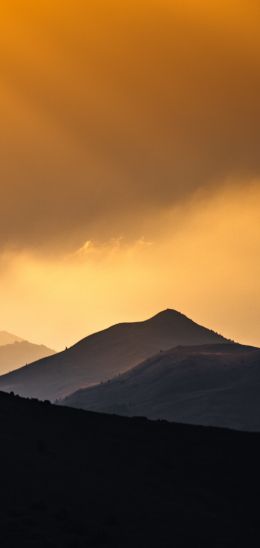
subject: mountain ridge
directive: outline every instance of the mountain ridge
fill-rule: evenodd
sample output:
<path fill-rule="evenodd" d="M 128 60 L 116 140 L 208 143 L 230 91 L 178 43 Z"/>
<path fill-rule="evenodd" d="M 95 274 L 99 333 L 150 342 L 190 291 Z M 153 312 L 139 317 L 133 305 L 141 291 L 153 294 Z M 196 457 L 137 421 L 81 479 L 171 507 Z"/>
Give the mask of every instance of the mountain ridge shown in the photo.
<path fill-rule="evenodd" d="M 29 364 L 27 367 L 0 377 L 0 389 L 17 393 L 24 396 L 55 400 L 65 396 L 80 388 L 97 384 L 128 370 L 147 358 L 162 350 L 169 349 L 179 344 L 229 343 L 229 341 L 220 335 L 204 327 L 197 324 L 182 314 L 171 309 L 167 309 L 144 321 L 128 323 L 120 323 L 88 336 L 66 350 L 48 358 Z"/>
<path fill-rule="evenodd" d="M 43 345 L 34 344 L 28 341 L 23 340 L 19 341 L 15 341 L 9 344 L 5 345 L 0 345 L 0 374 L 3 375 L 8 374 L 14 371 L 17 371 L 22 368 L 28 366 L 24 364 L 26 364 L 41 358 L 44 358 L 55 354 L 55 351 Z"/>
<path fill-rule="evenodd" d="M 178 346 L 155 355 L 129 371 L 103 384 L 80 390 L 60 401 L 59 404 L 91 411 L 131 416 L 142 416 L 155 420 L 165 420 L 210 426 L 215 426 L 256 431 L 260 431 L 260 405 L 257 388 L 260 384 L 260 349 L 235 343 L 195 346 Z"/>
<path fill-rule="evenodd" d="M 0 333 L 0 347 L 3 346 L 7 346 L 5 345 L 11 344 L 15 342 L 23 342 L 24 340 L 24 339 L 7 331 L 1 330 Z"/>

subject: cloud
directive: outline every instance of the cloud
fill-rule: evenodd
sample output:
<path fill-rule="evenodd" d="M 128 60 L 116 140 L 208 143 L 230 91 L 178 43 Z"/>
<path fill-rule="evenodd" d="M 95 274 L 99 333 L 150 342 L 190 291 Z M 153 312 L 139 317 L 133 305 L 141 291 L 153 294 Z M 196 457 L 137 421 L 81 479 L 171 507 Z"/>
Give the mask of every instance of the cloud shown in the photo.
<path fill-rule="evenodd" d="M 0 249 L 32 249 L 65 253 L 81 248 L 86 241 L 105 241 L 122 236 L 131 241 L 154 238 L 162 213 L 191 200 L 195 192 L 216 192 L 218 185 L 228 185 L 230 180 L 249 181 L 260 175 L 259 136 L 260 120 L 260 73 L 259 66 L 260 38 L 256 31 L 259 14 L 256 2 L 240 1 L 211 2 L 210 6 L 200 0 L 176 2 L 126 0 L 122 5 L 117 1 L 47 1 L 17 0 L 4 9 L 0 24 L 0 59 L 2 64 L 0 113 L 1 117 L 0 142 Z"/>
<path fill-rule="evenodd" d="M 260 246 L 259 219 L 260 186 L 256 183 L 239 189 L 235 194 L 231 184 L 216 195 L 186 205 L 176 226 L 176 210 L 165 211 L 160 220 L 160 232 L 152 242 L 140 241 L 127 242 L 121 239 L 100 245 L 93 242 L 80 252 L 60 257 L 37 256 L 31 251 L 9 252 L 0 262 L 1 274 L 0 297 L 3 328 L 40 343 L 44 342 L 53 348 L 64 348 L 90 333 L 117 322 L 142 320 L 164 308 L 172 307 L 182 311 L 197 321 L 241 342 L 259 345 Z"/>

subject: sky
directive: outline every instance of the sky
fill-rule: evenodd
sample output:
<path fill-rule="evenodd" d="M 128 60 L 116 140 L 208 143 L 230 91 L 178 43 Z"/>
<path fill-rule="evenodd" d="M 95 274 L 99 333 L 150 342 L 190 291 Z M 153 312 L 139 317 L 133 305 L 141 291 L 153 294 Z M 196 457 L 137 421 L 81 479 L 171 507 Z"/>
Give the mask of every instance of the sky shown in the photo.
<path fill-rule="evenodd" d="M 165 308 L 174 308 L 233 339 L 250 344 L 260 345 L 260 56 L 260 8 L 258 0 L 148 0 L 14 0 L 1 6 L 0 35 L 0 329 L 12 331 L 25 338 L 60 349 L 97 330 L 120 321 L 142 320 Z"/>

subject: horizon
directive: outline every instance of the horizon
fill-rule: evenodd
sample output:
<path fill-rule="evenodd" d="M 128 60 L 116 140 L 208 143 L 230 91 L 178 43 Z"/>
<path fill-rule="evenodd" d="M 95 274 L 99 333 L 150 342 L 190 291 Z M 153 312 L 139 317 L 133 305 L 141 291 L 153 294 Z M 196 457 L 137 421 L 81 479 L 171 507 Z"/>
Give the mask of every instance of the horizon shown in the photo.
<path fill-rule="evenodd" d="M 228 336 L 224 333 L 220 332 L 212 327 L 202 323 L 184 313 L 179 310 L 172 308 L 167 307 L 154 313 L 148 317 L 145 317 L 141 319 L 133 319 L 129 321 L 125 320 L 120 321 L 103 326 L 102 328 L 91 331 L 82 336 L 77 338 L 69 344 L 65 344 L 58 348 L 53 348 L 44 342 L 37 341 L 26 338 L 21 337 L 22 340 L 21 342 L 27 342 L 39 345 L 43 345 L 58 353 L 63 351 L 67 348 L 73 346 L 82 340 L 92 335 L 103 331 L 115 326 L 125 324 L 138 323 L 142 323 L 148 321 L 157 317 L 164 314 L 165 315 L 170 312 L 176 314 L 189 320 L 198 325 L 214 332 L 224 337 L 228 341 L 239 344 L 247 346 L 251 346 L 260 347 L 256 344 L 252 345 L 252 344 L 238 340 Z M 0 329 L 0 334 L 3 333 L 17 337 L 21 336 L 19 334 L 4 330 Z"/>

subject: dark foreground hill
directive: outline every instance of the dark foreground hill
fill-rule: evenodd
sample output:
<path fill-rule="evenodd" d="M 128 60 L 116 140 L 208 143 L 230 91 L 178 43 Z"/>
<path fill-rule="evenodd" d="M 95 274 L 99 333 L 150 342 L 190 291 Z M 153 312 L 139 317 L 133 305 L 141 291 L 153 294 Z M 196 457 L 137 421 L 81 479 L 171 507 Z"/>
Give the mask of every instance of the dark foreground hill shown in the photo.
<path fill-rule="evenodd" d="M 66 398 L 62 403 L 69 406 L 96 411 L 132 416 L 143 416 L 153 419 L 159 419 L 196 424 L 227 427 L 240 429 L 260 431 L 260 350 L 236 344 L 220 344 L 197 347 L 179 347 L 158 354 L 125 374 L 102 385 L 79 391 Z"/>
<path fill-rule="evenodd" d="M 260 538 L 259 508 L 260 486 L 260 435 L 200 427 L 151 422 L 144 419 L 131 419 L 84 412 L 23 399 L 0 393 L 1 440 L 0 463 L 0 527 L 2 548 L 107 548 L 185 548 L 259 547 Z"/>
<path fill-rule="evenodd" d="M 22 367 L 26 364 L 39 359 L 50 356 L 55 354 L 55 352 L 43 345 L 32 344 L 32 343 L 25 341 L 15 342 L 5 345 L 0 345 L 0 374 L 2 375 L 8 372 L 18 368 Z"/>
<path fill-rule="evenodd" d="M 146 321 L 116 325 L 86 338 L 67 350 L 0 378 L 0 389 L 6 391 L 12 391 L 23 396 L 54 400 L 65 396 L 82 387 L 90 386 L 106 380 L 133 367 L 142 361 L 158 352 L 180 344 L 187 345 L 194 345 L 229 342 L 227 340 L 210 330 L 200 326 L 185 316 L 173 310 L 167 310 Z"/>

